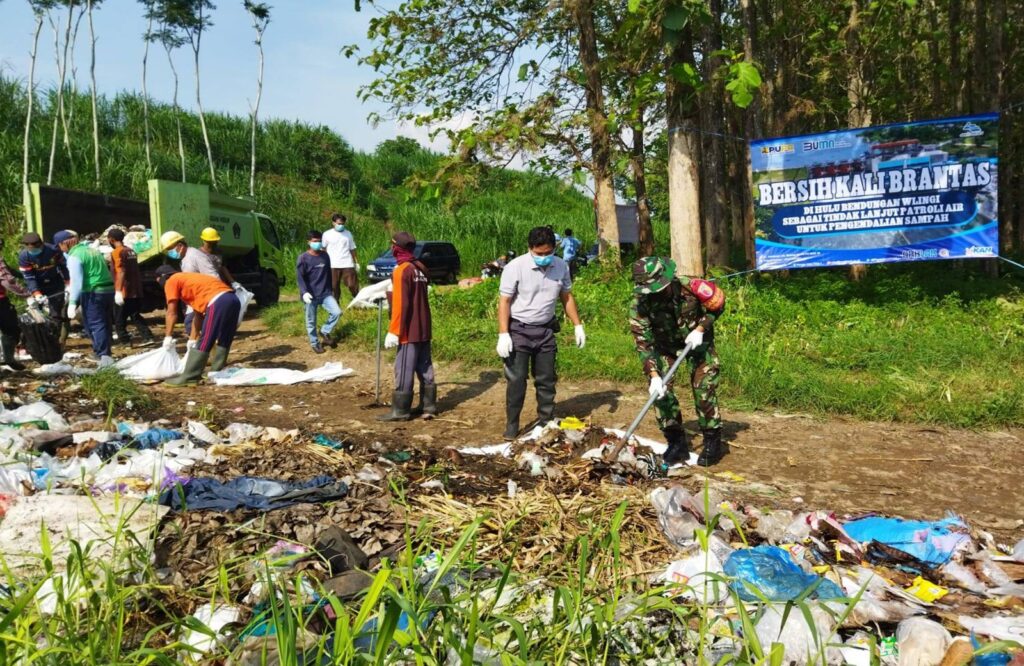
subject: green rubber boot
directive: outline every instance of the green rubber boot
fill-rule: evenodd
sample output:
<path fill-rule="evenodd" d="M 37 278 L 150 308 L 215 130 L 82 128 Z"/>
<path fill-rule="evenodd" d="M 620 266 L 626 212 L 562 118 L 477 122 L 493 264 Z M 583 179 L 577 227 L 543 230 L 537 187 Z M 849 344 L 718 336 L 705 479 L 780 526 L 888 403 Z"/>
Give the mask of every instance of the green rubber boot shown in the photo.
<path fill-rule="evenodd" d="M 227 360 L 229 349 L 222 346 L 216 346 L 212 352 L 211 371 L 215 372 L 219 371 L 225 367 Z"/>
<path fill-rule="evenodd" d="M 210 352 L 202 352 L 195 349 L 191 349 L 186 353 L 185 366 L 181 374 L 167 380 L 165 380 L 165 384 L 175 387 L 183 387 L 196 385 L 202 376 L 203 371 L 210 356 Z"/>

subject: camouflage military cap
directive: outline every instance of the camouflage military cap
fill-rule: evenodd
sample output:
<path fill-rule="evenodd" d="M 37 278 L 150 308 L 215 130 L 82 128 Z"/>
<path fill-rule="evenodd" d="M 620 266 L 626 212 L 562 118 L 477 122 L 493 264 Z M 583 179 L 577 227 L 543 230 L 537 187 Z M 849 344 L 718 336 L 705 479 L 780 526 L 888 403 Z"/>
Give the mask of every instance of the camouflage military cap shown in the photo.
<path fill-rule="evenodd" d="M 638 259 L 633 265 L 633 277 L 635 285 L 634 293 L 639 294 L 648 294 L 660 292 L 668 286 L 675 277 L 676 265 L 674 261 L 668 258 L 653 256 Z"/>

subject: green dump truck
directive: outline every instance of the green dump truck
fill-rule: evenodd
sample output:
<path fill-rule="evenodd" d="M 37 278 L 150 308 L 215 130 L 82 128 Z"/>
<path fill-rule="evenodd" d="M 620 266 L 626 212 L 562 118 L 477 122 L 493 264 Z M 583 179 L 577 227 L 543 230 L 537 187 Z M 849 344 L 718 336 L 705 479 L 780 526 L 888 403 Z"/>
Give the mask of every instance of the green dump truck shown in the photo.
<path fill-rule="evenodd" d="M 217 229 L 221 237 L 219 248 L 226 265 L 237 281 L 254 293 L 259 306 L 277 303 L 284 276 L 277 274 L 274 267 L 280 265 L 281 244 L 270 218 L 255 211 L 255 203 L 252 199 L 232 197 L 210 191 L 208 186 L 155 179 L 148 181 L 149 202 L 46 186 L 36 183 L 26 185 L 24 195 L 26 230 L 38 232 L 48 243 L 60 229 L 73 229 L 83 236 L 94 233 L 101 234 L 112 225 L 120 225 L 128 229 L 145 227 L 146 231 L 132 235 L 138 241 L 133 246 L 139 258 L 145 288 L 144 307 L 147 311 L 163 307 L 165 302 L 152 274 L 161 263 L 172 263 L 160 253 L 159 238 L 165 231 L 173 230 L 183 234 L 191 248 L 200 246 L 200 231 L 207 226 Z"/>

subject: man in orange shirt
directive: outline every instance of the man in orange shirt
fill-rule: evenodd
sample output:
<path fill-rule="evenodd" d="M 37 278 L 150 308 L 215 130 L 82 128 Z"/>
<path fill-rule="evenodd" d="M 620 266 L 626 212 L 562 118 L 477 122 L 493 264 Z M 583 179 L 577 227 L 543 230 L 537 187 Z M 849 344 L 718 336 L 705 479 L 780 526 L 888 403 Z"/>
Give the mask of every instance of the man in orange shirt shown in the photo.
<path fill-rule="evenodd" d="M 183 373 L 165 381 L 168 385 L 180 387 L 197 383 L 212 352 L 211 371 L 219 371 L 225 366 L 230 347 L 238 327 L 241 305 L 234 291 L 219 278 L 196 273 L 182 273 L 168 265 L 162 265 L 156 271 L 157 282 L 164 290 L 167 303 L 164 348 L 170 350 L 174 348 L 173 330 L 177 320 L 179 300 L 195 311 Z"/>
<path fill-rule="evenodd" d="M 130 345 L 131 341 L 127 328 L 128 321 L 132 321 L 137 329 L 144 345 L 154 344 L 153 335 L 141 313 L 142 297 L 142 279 L 135 252 L 124 244 L 125 231 L 113 227 L 108 233 L 108 241 L 113 250 L 111 254 L 115 292 L 114 296 L 115 306 L 115 327 L 119 343 Z"/>
<path fill-rule="evenodd" d="M 392 251 L 397 263 L 392 275 L 393 287 L 391 298 L 391 322 L 385 342 L 385 348 L 398 347 L 395 363 L 394 391 L 391 412 L 377 418 L 382 421 L 408 421 L 413 415 L 412 405 L 415 380 L 419 376 L 421 405 L 417 411 L 428 419 L 436 415 L 436 386 L 431 355 L 431 340 L 432 326 L 428 295 L 428 271 L 422 263 L 414 259 L 415 238 L 409 232 L 399 232 L 392 238 Z"/>

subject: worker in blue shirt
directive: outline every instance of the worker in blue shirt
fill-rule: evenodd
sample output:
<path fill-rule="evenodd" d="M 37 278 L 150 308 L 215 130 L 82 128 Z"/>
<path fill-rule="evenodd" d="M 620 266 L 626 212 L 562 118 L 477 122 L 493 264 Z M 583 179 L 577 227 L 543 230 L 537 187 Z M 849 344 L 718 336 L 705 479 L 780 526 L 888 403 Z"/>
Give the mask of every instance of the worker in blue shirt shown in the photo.
<path fill-rule="evenodd" d="M 66 316 L 66 289 L 70 279 L 64 254 L 56 247 L 43 241 L 35 231 L 23 234 L 21 241 L 23 247 L 18 257 L 19 269 L 34 300 L 41 306 L 48 306 L 51 319 L 60 327 L 60 341 L 63 346 L 70 329 L 70 321 Z"/>
<path fill-rule="evenodd" d="M 572 261 L 576 256 L 582 243 L 573 235 L 572 229 L 566 228 L 560 242 L 560 245 L 563 251 L 563 259 L 568 263 Z"/>
<path fill-rule="evenodd" d="M 308 235 L 308 250 L 299 255 L 296 266 L 296 274 L 298 289 L 305 307 L 306 328 L 311 347 L 316 354 L 324 353 L 323 344 L 336 348 L 337 342 L 333 332 L 342 314 L 341 309 L 333 294 L 332 279 L 332 267 L 328 254 L 324 251 L 321 231 L 311 231 Z M 319 307 L 323 307 L 329 316 L 322 328 L 317 331 L 317 312 Z"/>

